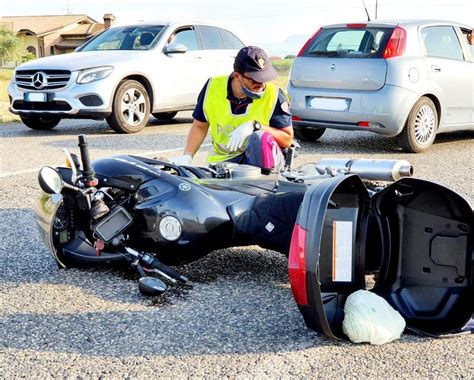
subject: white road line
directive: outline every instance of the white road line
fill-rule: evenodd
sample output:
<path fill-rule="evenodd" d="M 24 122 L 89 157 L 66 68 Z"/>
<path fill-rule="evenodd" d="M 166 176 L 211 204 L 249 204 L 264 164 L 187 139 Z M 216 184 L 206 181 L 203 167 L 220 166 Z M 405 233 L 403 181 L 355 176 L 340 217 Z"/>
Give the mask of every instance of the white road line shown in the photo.
<path fill-rule="evenodd" d="M 0 178 L 3 178 L 28 173 L 36 172 L 40 170 L 40 168 L 35 168 L 37 169 L 29 169 L 12 172 L 2 173 L 0 173 Z"/>
<path fill-rule="evenodd" d="M 164 150 L 151 151 L 140 153 L 128 153 L 131 155 L 136 155 L 146 156 L 167 153 L 179 151 L 183 151 L 185 147 L 181 147 L 179 148 L 166 149 Z M 19 171 L 8 172 L 4 173 L 0 173 L 0 178 L 12 177 L 18 175 L 37 172 L 41 169 L 41 167 L 37 167 L 39 168 L 21 170 Z M 64 164 L 64 163 L 60 164 L 52 165 L 48 165 L 54 167 L 65 165 Z M 210 144 L 204 144 L 200 146 L 203 147 L 209 147 L 212 145 Z"/>

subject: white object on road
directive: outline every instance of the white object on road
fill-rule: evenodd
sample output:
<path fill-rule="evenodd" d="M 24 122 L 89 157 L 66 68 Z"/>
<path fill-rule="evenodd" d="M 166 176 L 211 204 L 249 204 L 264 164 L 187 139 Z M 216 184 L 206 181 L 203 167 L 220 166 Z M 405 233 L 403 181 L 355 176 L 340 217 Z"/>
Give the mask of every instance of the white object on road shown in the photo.
<path fill-rule="evenodd" d="M 352 342 L 357 343 L 367 342 L 371 344 L 380 345 L 398 339 L 404 331 L 406 324 L 402 316 L 383 298 L 369 291 L 364 290 L 360 290 L 349 295 L 346 301 L 344 309 L 343 331 L 349 338 Z"/>

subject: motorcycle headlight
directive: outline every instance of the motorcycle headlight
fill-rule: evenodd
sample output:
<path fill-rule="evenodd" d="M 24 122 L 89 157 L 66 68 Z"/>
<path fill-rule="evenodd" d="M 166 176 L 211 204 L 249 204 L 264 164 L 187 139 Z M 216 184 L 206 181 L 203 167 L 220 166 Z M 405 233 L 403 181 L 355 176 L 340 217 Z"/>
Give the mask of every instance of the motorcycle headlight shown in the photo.
<path fill-rule="evenodd" d="M 113 67 L 109 66 L 104 66 L 102 67 L 98 67 L 80 70 L 76 82 L 79 84 L 84 84 L 103 79 L 108 77 L 113 71 Z"/>

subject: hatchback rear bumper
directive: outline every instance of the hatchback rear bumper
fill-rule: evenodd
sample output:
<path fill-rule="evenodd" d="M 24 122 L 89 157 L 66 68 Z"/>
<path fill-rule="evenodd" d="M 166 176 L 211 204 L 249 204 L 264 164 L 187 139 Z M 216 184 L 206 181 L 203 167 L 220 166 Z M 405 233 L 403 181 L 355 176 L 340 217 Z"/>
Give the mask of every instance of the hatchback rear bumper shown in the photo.
<path fill-rule="evenodd" d="M 291 112 L 297 119 L 293 123 L 296 128 L 319 127 L 347 130 L 365 130 L 388 136 L 398 135 L 403 129 L 409 112 L 418 99 L 420 95 L 401 87 L 387 85 L 376 91 L 350 91 L 327 89 L 327 90 L 297 87 L 293 86 L 290 81 L 287 89 L 291 99 Z M 345 111 L 320 110 L 309 107 L 309 100 L 314 97 L 350 99 L 349 109 Z M 363 126 L 358 124 L 362 122 Z"/>

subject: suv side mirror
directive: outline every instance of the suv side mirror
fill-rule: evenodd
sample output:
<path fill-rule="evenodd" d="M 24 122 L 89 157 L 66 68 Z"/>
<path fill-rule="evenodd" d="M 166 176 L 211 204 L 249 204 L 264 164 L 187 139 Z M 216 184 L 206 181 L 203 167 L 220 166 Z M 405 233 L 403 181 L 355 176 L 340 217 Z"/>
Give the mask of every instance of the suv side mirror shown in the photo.
<path fill-rule="evenodd" d="M 164 48 L 164 53 L 167 54 L 183 54 L 187 52 L 187 48 L 183 44 L 175 43 L 171 43 Z"/>

